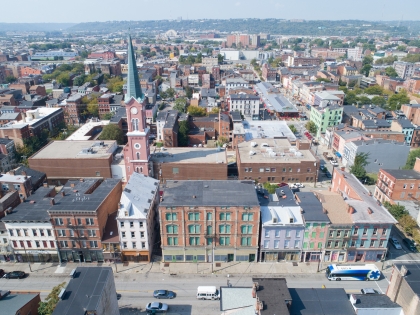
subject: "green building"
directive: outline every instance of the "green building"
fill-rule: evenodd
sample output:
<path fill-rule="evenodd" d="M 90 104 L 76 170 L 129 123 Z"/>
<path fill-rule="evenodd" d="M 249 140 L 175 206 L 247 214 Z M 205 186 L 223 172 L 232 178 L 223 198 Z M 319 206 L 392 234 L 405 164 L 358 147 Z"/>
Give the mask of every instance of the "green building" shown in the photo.
<path fill-rule="evenodd" d="M 325 106 L 311 106 L 310 121 L 314 122 L 317 128 L 317 132 L 316 137 L 320 137 L 321 134 L 325 132 L 328 127 L 336 126 L 341 123 L 343 114 L 343 106 L 335 105 L 329 105 Z"/>

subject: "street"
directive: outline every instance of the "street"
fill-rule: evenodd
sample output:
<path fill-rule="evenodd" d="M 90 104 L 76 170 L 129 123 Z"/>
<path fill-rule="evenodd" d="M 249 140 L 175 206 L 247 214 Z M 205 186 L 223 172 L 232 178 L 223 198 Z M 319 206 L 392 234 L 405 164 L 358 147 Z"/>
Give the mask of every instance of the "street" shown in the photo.
<path fill-rule="evenodd" d="M 177 295 L 175 299 L 159 301 L 169 305 L 169 314 L 199 314 L 203 315 L 220 314 L 220 301 L 199 300 L 195 298 L 197 286 L 208 286 L 213 285 L 218 287 L 227 285 L 228 280 L 234 286 L 252 286 L 252 275 L 230 275 L 228 279 L 226 275 L 193 275 L 189 274 L 179 275 L 167 275 L 155 273 L 135 274 L 128 272 L 114 274 L 117 291 L 121 295 L 119 302 L 121 314 L 145 314 L 144 310 L 147 303 L 154 301 L 153 291 L 157 289 L 166 289 L 175 291 Z M 360 289 L 370 287 L 385 293 L 388 285 L 388 279 L 373 282 L 353 281 L 328 281 L 323 272 L 316 274 L 289 274 L 285 275 L 275 274 L 266 274 L 265 277 L 286 277 L 289 288 L 320 288 L 324 286 L 328 288 L 344 288 L 347 293 L 359 293 Z M 45 298 L 53 287 L 65 281 L 69 281 L 69 276 L 62 274 L 54 274 L 52 269 L 49 275 L 32 273 L 26 279 L 18 280 L 12 280 L 0 279 L 0 286 L 2 290 L 35 291 L 41 292 L 41 299 Z"/>

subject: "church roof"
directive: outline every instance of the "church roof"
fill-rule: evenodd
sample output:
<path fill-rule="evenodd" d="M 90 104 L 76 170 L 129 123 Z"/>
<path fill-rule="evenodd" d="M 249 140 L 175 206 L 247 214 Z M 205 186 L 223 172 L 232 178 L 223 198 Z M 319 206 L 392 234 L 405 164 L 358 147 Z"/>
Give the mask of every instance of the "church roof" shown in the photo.
<path fill-rule="evenodd" d="M 128 102 L 132 97 L 136 99 L 140 104 L 144 96 L 141 89 L 136 61 L 135 54 L 132 43 L 131 36 L 132 35 L 128 35 L 128 62 L 127 85 L 127 91 L 125 97 L 125 102 Z"/>

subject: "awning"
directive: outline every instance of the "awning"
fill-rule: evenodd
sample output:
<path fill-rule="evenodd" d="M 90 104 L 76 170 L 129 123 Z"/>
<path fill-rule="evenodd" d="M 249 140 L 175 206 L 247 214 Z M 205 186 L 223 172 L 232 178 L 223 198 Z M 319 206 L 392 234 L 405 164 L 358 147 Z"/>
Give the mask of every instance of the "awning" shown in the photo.
<path fill-rule="evenodd" d="M 335 152 L 335 155 L 340 158 L 341 158 L 341 154 L 339 152 Z"/>

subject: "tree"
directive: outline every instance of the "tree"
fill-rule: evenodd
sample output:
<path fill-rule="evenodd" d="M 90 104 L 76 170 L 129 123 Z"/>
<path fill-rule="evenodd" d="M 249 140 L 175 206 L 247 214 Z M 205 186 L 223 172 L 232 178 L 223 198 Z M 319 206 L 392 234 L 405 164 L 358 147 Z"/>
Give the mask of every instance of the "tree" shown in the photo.
<path fill-rule="evenodd" d="M 398 77 L 398 75 L 396 71 L 393 67 L 389 66 L 391 67 L 387 67 L 385 70 L 386 75 L 390 77 Z"/>
<path fill-rule="evenodd" d="M 293 125 L 289 125 L 290 130 L 294 133 L 297 133 L 298 132 L 295 126 L 292 124 Z"/>
<path fill-rule="evenodd" d="M 357 153 L 355 157 L 353 165 L 350 168 L 350 173 L 354 175 L 360 180 L 362 180 L 366 178 L 366 172 L 365 167 L 369 164 L 368 160 L 369 154 L 367 153 L 361 152 L 363 153 Z"/>
<path fill-rule="evenodd" d="M 195 117 L 199 117 L 206 116 L 207 114 L 206 108 L 205 110 L 204 108 L 197 106 L 188 106 L 187 111 L 189 115 Z M 175 107 L 174 108 L 175 110 Z"/>
<path fill-rule="evenodd" d="M 5 77 L 5 82 L 9 84 L 14 82 L 18 79 L 12 75 L 9 75 Z"/>
<path fill-rule="evenodd" d="M 402 168 L 408 170 L 413 169 L 417 158 L 420 158 L 420 147 L 419 149 L 415 149 L 411 151 L 410 152 L 407 159 L 405 166 Z"/>
<path fill-rule="evenodd" d="M 124 140 L 124 138 L 122 130 L 115 124 L 111 124 L 104 126 L 104 127 L 98 139 L 101 140 L 116 140 L 119 145 L 123 144 Z"/>
<path fill-rule="evenodd" d="M 324 82 L 331 83 L 331 80 L 324 78 L 317 78 L 316 81 L 319 82 Z"/>
<path fill-rule="evenodd" d="M 178 139 L 178 145 L 182 147 L 184 147 L 188 146 L 188 134 L 189 130 L 188 123 L 186 120 L 179 122 Z"/>
<path fill-rule="evenodd" d="M 193 94 L 193 89 L 191 87 L 187 86 L 185 88 L 185 93 L 187 98 L 191 99 Z"/>
<path fill-rule="evenodd" d="M 371 99 L 365 96 L 359 96 L 358 98 L 357 96 L 358 104 L 362 105 L 366 105 L 371 104 Z"/>
<path fill-rule="evenodd" d="M 80 75 L 75 78 L 74 77 L 73 84 L 75 86 L 79 86 L 83 85 L 87 76 L 85 75 Z"/>
<path fill-rule="evenodd" d="M 372 69 L 372 65 L 368 64 L 364 65 L 361 69 L 360 72 L 366 76 L 367 77 L 368 77 L 371 69 Z"/>
<path fill-rule="evenodd" d="M 263 185 L 264 189 L 266 189 L 269 194 L 274 194 L 276 190 L 279 187 L 276 185 L 272 184 L 268 182 L 265 182 Z"/>
<path fill-rule="evenodd" d="M 366 65 L 372 65 L 373 63 L 373 56 L 370 55 L 366 55 L 363 59 L 363 66 Z"/>
<path fill-rule="evenodd" d="M 384 91 L 382 87 L 378 85 L 374 85 L 369 87 L 364 90 L 364 93 L 371 95 L 383 95 L 384 93 Z"/>
<path fill-rule="evenodd" d="M 310 133 L 315 134 L 317 133 L 317 128 L 316 124 L 312 121 L 308 121 L 305 125 L 305 127 Z"/>
<path fill-rule="evenodd" d="M 403 228 L 405 233 L 410 234 L 412 234 L 413 230 L 418 228 L 418 226 L 416 220 L 408 214 L 401 216 L 398 221 L 399 221 L 399 223 Z"/>
<path fill-rule="evenodd" d="M 60 292 L 64 287 L 66 285 L 66 281 L 54 287 L 48 295 L 44 302 L 40 301 L 38 309 L 38 314 L 41 315 L 51 315 L 56 307 L 56 306 L 59 301 L 60 300 L 58 296 Z"/>
<path fill-rule="evenodd" d="M 256 67 L 258 64 L 256 58 L 253 58 L 250 63 L 253 67 Z"/>
<path fill-rule="evenodd" d="M 64 72 L 62 73 L 56 78 L 57 82 L 63 85 L 64 86 L 68 86 L 70 82 L 70 77 L 69 72 Z"/>
<path fill-rule="evenodd" d="M 353 91 L 348 91 L 346 95 L 345 96 L 344 101 L 344 105 L 349 105 L 356 104 L 358 100 L 356 93 Z"/>
<path fill-rule="evenodd" d="M 371 103 L 378 106 L 383 107 L 386 105 L 386 101 L 385 98 L 384 98 L 380 96 L 376 96 L 372 98 Z"/>
<path fill-rule="evenodd" d="M 420 54 L 408 54 L 407 56 L 402 59 L 402 61 L 404 61 L 413 63 L 420 62 Z"/>
<path fill-rule="evenodd" d="M 170 88 L 166 90 L 166 92 L 169 98 L 173 98 L 175 94 L 175 90 L 172 88 Z"/>
<path fill-rule="evenodd" d="M 91 103 L 87 105 L 86 110 L 88 114 L 94 117 L 98 117 L 99 115 L 99 108 L 98 104 L 91 104 Z"/>
<path fill-rule="evenodd" d="M 186 106 L 187 103 L 185 98 L 179 98 L 175 100 L 175 106 L 174 104 L 173 109 L 179 111 L 177 112 L 183 113 L 185 112 Z"/>
<path fill-rule="evenodd" d="M 198 53 L 195 59 L 196 64 L 197 63 L 201 63 L 202 61 L 202 54 L 200 53 Z"/>
<path fill-rule="evenodd" d="M 410 98 L 408 96 L 406 91 L 405 90 L 401 90 L 398 94 L 395 94 L 391 96 L 388 100 L 388 109 L 391 110 L 399 110 L 403 104 L 407 104 L 410 102 Z"/>
<path fill-rule="evenodd" d="M 398 220 L 399 219 L 405 215 L 408 215 L 409 213 L 405 208 L 404 206 L 397 204 L 392 204 L 387 201 L 383 203 L 384 207 L 388 209 L 388 210 L 394 218 Z"/>
<path fill-rule="evenodd" d="M 107 113 L 103 115 L 102 119 L 105 120 L 109 120 L 113 117 L 112 113 Z"/>
<path fill-rule="evenodd" d="M 219 107 L 213 107 L 210 112 L 212 114 L 218 114 L 219 112 Z"/>
<path fill-rule="evenodd" d="M 108 79 L 107 82 L 107 87 L 111 92 L 116 93 L 120 93 L 124 90 L 123 89 L 124 82 L 122 78 L 118 76 L 116 76 L 116 77 Z"/>
<path fill-rule="evenodd" d="M 160 91 L 159 94 L 162 100 L 166 99 L 168 96 L 166 92 L 164 91 Z"/>
<path fill-rule="evenodd" d="M 218 59 L 218 64 L 223 64 L 224 58 L 224 56 L 220 54 L 219 53 L 217 57 Z"/>

